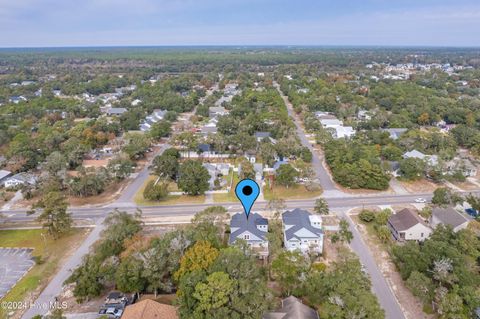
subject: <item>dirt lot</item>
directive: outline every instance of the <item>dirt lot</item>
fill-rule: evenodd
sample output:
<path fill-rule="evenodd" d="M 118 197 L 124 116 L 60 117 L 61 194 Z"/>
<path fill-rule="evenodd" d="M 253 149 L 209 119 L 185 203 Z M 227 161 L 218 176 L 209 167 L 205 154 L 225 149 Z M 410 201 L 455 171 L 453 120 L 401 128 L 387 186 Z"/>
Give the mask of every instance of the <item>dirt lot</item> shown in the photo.
<path fill-rule="evenodd" d="M 400 183 L 408 192 L 413 193 L 427 193 L 432 192 L 437 188 L 441 186 L 434 183 L 424 179 L 420 179 L 422 180 L 414 181 L 399 181 Z"/>
<path fill-rule="evenodd" d="M 369 232 L 366 226 L 360 222 L 358 216 L 360 210 L 353 211 L 350 215 L 352 219 L 357 225 L 358 229 L 369 248 L 386 280 L 392 289 L 407 319 L 429 319 L 434 318 L 434 316 L 423 313 L 423 305 L 409 290 L 405 285 L 401 277 L 392 261 L 388 252 L 387 251 L 387 246 L 379 241 L 374 234 Z"/>

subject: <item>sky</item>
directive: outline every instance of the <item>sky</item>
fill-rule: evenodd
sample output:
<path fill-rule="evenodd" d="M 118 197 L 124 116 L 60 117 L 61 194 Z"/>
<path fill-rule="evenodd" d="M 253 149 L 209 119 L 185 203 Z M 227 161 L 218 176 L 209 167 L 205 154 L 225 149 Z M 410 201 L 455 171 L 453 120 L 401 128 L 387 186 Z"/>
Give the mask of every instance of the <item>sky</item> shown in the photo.
<path fill-rule="evenodd" d="M 480 46 L 480 0 L 475 0 L 0 0 L 0 47 L 120 46 L 179 45 L 312 45 L 397 46 Z"/>

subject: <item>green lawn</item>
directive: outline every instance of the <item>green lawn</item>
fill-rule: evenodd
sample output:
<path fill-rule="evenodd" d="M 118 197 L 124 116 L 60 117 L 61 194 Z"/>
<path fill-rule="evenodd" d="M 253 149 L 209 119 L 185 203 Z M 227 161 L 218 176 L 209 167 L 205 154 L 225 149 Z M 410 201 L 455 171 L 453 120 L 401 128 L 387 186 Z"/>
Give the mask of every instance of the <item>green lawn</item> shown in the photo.
<path fill-rule="evenodd" d="M 39 229 L 32 230 L 0 230 L 0 247 L 28 247 L 33 249 L 32 256 L 41 256 L 43 263 L 35 266 L 24 276 L 1 301 L 20 301 L 24 300 L 26 296 L 37 292 L 47 284 L 51 276 L 55 274 L 59 267 L 59 263 L 71 250 L 75 244 L 81 243 L 90 231 L 86 229 L 74 229 L 67 235 L 55 241 L 49 236 L 42 237 L 43 230 Z M 7 314 L 0 307 L 0 318 L 5 318 Z"/>
<path fill-rule="evenodd" d="M 310 191 L 303 185 L 295 185 L 287 188 L 283 186 L 275 185 L 272 190 L 267 184 L 264 188 L 263 186 L 264 197 L 267 201 L 275 198 L 288 199 L 304 199 L 313 198 L 319 196 L 322 192 L 321 190 L 315 191 Z"/>
<path fill-rule="evenodd" d="M 154 201 L 148 200 L 143 197 L 143 192 L 148 182 L 157 178 L 156 176 L 149 176 L 149 177 L 142 186 L 137 192 L 134 197 L 134 201 L 137 205 L 142 206 L 170 205 L 180 204 L 184 203 L 185 204 L 190 204 L 205 203 L 205 196 L 203 195 L 196 196 L 182 195 L 168 195 L 166 199 L 161 201 Z M 169 191 L 172 192 L 178 191 L 177 184 L 173 182 L 169 184 Z"/>

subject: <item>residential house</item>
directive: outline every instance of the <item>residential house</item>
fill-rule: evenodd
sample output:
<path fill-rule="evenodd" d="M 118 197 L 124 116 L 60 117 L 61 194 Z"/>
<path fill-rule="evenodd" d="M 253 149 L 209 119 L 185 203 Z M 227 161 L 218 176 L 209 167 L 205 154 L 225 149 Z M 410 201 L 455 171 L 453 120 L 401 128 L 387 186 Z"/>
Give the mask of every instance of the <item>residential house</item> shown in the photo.
<path fill-rule="evenodd" d="M 7 170 L 0 170 L 0 185 L 4 183 L 8 177 L 9 177 L 13 174 L 9 171 Z"/>
<path fill-rule="evenodd" d="M 217 163 L 219 164 L 211 163 L 203 163 L 202 166 L 206 168 L 210 176 L 209 183 L 210 185 L 210 189 L 213 190 L 216 188 L 215 184 L 215 180 L 219 178 L 221 176 L 226 176 L 229 174 L 229 170 L 230 168 L 229 164 L 225 164 Z M 225 186 L 226 182 L 224 179 L 219 179 L 220 183 L 220 186 Z"/>
<path fill-rule="evenodd" d="M 322 253 L 323 249 L 323 240 L 324 234 L 322 230 L 322 218 L 318 215 L 313 215 L 307 211 L 297 208 L 291 211 L 286 211 L 282 216 L 285 248 L 290 251 L 299 250 L 303 253 L 306 253 L 310 251 Z"/>
<path fill-rule="evenodd" d="M 339 127 L 335 127 L 333 133 L 332 132 L 332 137 L 336 139 L 343 138 L 349 138 L 355 135 L 356 132 L 355 131 L 352 126 L 337 126 Z"/>
<path fill-rule="evenodd" d="M 218 130 L 217 126 L 217 122 L 219 122 L 215 119 L 211 119 L 209 122 L 200 128 L 200 133 L 204 135 L 212 134 L 216 134 Z"/>
<path fill-rule="evenodd" d="M 20 185 L 27 185 L 27 184 L 31 185 L 35 185 L 37 181 L 37 179 L 33 175 L 26 173 L 19 173 L 7 178 L 4 182 L 4 186 L 7 188 L 16 187 Z"/>
<path fill-rule="evenodd" d="M 438 163 L 438 156 L 436 155 L 428 155 L 422 153 L 422 152 L 415 150 L 414 150 L 404 153 L 402 157 L 405 159 L 410 158 L 415 158 L 420 159 L 425 161 L 427 165 L 432 166 L 436 166 Z"/>
<path fill-rule="evenodd" d="M 123 314 L 121 318 L 124 319 L 177 319 L 179 318 L 175 307 L 170 305 L 163 304 L 150 299 L 146 299 L 131 305 L 128 305 L 125 309 Z"/>
<path fill-rule="evenodd" d="M 20 103 L 21 102 L 26 102 L 27 100 L 28 99 L 23 96 L 13 96 L 9 98 L 9 102 L 16 104 Z"/>
<path fill-rule="evenodd" d="M 268 139 L 272 144 L 276 144 L 277 142 L 277 140 L 271 137 L 271 133 L 269 132 L 255 132 L 254 136 L 255 136 L 257 143 L 259 143 L 266 139 Z"/>
<path fill-rule="evenodd" d="M 406 208 L 390 216 L 388 219 L 387 225 L 391 232 L 394 238 L 398 241 L 407 241 L 409 240 L 422 241 L 428 238 L 432 231 L 427 225 L 416 213 L 409 209 Z"/>
<path fill-rule="evenodd" d="M 313 309 L 305 305 L 297 298 L 293 296 L 290 296 L 282 300 L 282 304 L 281 308 L 275 311 L 266 313 L 262 317 L 262 319 L 319 319 L 318 313 Z"/>
<path fill-rule="evenodd" d="M 221 106 L 215 106 L 213 107 L 209 107 L 209 117 L 212 118 L 225 115 L 229 113 L 230 112 L 223 107 Z"/>
<path fill-rule="evenodd" d="M 315 116 L 320 122 L 323 128 L 328 130 L 331 134 L 334 139 L 343 138 L 349 138 L 355 135 L 355 130 L 350 126 L 343 126 L 343 122 L 335 117 L 335 116 L 329 113 L 325 112 L 315 112 Z"/>
<path fill-rule="evenodd" d="M 396 140 L 409 129 L 405 128 L 388 128 L 386 129 L 381 129 L 382 132 L 386 132 L 388 133 L 390 138 L 394 140 Z"/>
<path fill-rule="evenodd" d="M 432 209 L 432 214 L 430 218 L 430 224 L 433 228 L 440 224 L 447 225 L 451 227 L 455 233 L 456 232 L 462 229 L 464 229 L 468 226 L 469 220 L 462 214 L 453 208 L 452 207 L 444 208 L 440 207 L 436 207 Z"/>
<path fill-rule="evenodd" d="M 231 233 L 229 239 L 229 244 L 232 245 L 239 239 L 246 241 L 249 246 L 262 258 L 268 257 L 268 242 L 267 238 L 268 228 L 268 220 L 257 213 L 250 213 L 248 219 L 247 218 L 244 212 L 233 215 L 230 224 Z"/>
<path fill-rule="evenodd" d="M 159 109 L 155 109 L 152 113 L 151 115 L 147 116 L 143 122 L 140 126 L 140 130 L 144 132 L 150 130 L 152 125 L 157 122 L 164 119 L 165 115 L 168 114 L 166 110 Z"/>
<path fill-rule="evenodd" d="M 101 111 L 107 115 L 110 116 L 117 116 L 121 115 L 126 112 L 129 111 L 125 108 L 119 108 L 111 107 L 107 107 L 105 108 L 101 108 Z"/>
<path fill-rule="evenodd" d="M 198 154 L 202 157 L 208 157 L 216 154 L 215 153 L 211 144 L 201 143 L 200 145 L 199 143 L 197 150 Z"/>
<path fill-rule="evenodd" d="M 247 151 L 244 155 L 244 156 L 249 162 L 253 164 L 254 163 L 256 162 L 256 155 L 251 153 L 252 152 Z"/>

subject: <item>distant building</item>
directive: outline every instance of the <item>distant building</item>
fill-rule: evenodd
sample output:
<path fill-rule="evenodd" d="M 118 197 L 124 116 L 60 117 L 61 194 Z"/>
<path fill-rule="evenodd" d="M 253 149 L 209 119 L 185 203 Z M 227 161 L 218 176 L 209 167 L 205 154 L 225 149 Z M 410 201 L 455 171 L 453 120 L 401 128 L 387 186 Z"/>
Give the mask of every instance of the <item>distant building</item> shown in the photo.
<path fill-rule="evenodd" d="M 290 296 L 282 300 L 282 307 L 275 311 L 269 312 L 263 315 L 261 319 L 319 319 L 318 313 L 313 309 L 305 305 L 297 298 L 293 296 Z"/>
<path fill-rule="evenodd" d="M 356 132 L 355 131 L 352 126 L 337 126 L 339 127 L 335 127 L 333 132 L 332 137 L 336 139 L 343 138 L 350 138 L 354 136 Z"/>
<path fill-rule="evenodd" d="M 406 208 L 390 216 L 388 220 L 387 225 L 391 232 L 394 238 L 398 241 L 407 241 L 409 240 L 422 241 L 428 238 L 432 231 L 423 220 L 421 220 L 417 214 L 409 209 Z"/>
<path fill-rule="evenodd" d="M 109 116 L 117 116 L 121 115 L 129 110 L 125 109 L 127 108 L 118 108 L 112 107 L 108 107 L 102 110 L 103 112 L 104 113 Z"/>
<path fill-rule="evenodd" d="M 7 188 L 16 187 L 20 185 L 35 185 L 37 181 L 37 179 L 33 175 L 26 173 L 19 173 L 17 174 L 12 176 L 8 178 L 4 181 L 4 186 Z"/>
<path fill-rule="evenodd" d="M 261 257 L 263 258 L 268 256 L 268 241 L 266 237 L 268 230 L 268 220 L 257 213 L 250 213 L 248 220 L 243 212 L 242 212 L 233 215 L 230 224 L 231 233 L 229 239 L 229 244 L 232 245 L 239 239 L 246 241 L 249 246 Z"/>
<path fill-rule="evenodd" d="M 319 253 L 323 253 L 323 240 L 324 234 L 322 230 L 322 218 L 318 215 L 313 215 L 307 211 L 297 208 L 291 211 L 286 211 L 282 216 L 285 248 L 290 251 L 299 250 L 303 253 L 311 251 Z"/>
<path fill-rule="evenodd" d="M 140 126 L 140 130 L 144 132 L 150 130 L 152 125 L 164 119 L 165 115 L 168 114 L 166 110 L 159 109 L 155 109 L 152 113 L 151 115 L 147 116 Z"/>
<path fill-rule="evenodd" d="M 277 141 L 273 138 L 271 137 L 271 133 L 269 132 L 255 132 L 254 136 L 255 136 L 257 143 L 259 143 L 266 139 L 268 139 L 272 144 L 276 144 Z"/>
<path fill-rule="evenodd" d="M 403 157 L 404 159 L 413 158 L 424 160 L 426 164 L 428 164 L 430 166 L 436 166 L 438 163 L 438 156 L 436 155 L 428 155 L 424 154 L 421 152 L 416 150 L 412 150 L 403 154 Z"/>
<path fill-rule="evenodd" d="M 446 225 L 452 227 L 453 231 L 456 232 L 462 229 L 467 228 L 469 221 L 465 216 L 453 208 L 452 207 L 444 208 L 438 207 L 432 208 L 432 214 L 430 218 L 430 223 L 432 227 L 436 227 L 440 224 Z"/>
<path fill-rule="evenodd" d="M 389 137 L 394 140 L 395 140 L 399 139 L 401 135 L 405 133 L 405 132 L 409 130 L 406 128 L 389 128 L 385 129 L 382 129 L 381 131 L 389 133 Z"/>
<path fill-rule="evenodd" d="M 225 115 L 229 113 L 230 112 L 223 107 L 221 106 L 215 106 L 213 107 L 209 107 L 209 117 L 211 118 L 219 116 L 221 116 Z"/>
<path fill-rule="evenodd" d="M 177 313 L 176 308 L 170 305 L 162 304 L 153 300 L 147 299 L 138 302 L 134 304 L 126 306 L 123 314 L 121 318 L 126 319 L 178 319 L 179 317 Z"/>
<path fill-rule="evenodd" d="M 20 103 L 21 102 L 26 102 L 27 100 L 28 99 L 23 96 L 13 96 L 9 98 L 9 102 L 16 104 Z"/>

